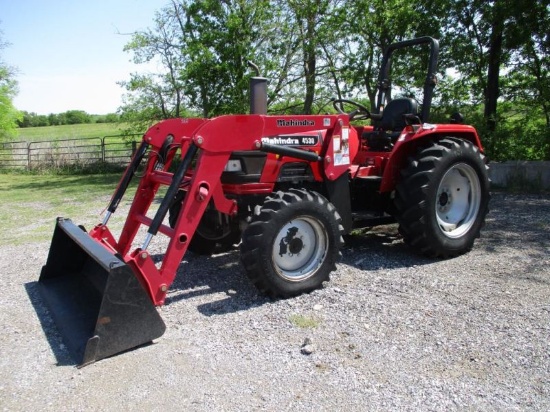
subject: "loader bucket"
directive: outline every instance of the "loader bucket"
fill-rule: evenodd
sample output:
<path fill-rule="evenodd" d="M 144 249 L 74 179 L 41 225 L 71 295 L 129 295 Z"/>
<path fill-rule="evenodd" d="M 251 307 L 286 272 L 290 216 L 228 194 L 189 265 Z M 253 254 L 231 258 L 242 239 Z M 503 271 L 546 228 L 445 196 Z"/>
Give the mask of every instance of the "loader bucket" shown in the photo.
<path fill-rule="evenodd" d="M 54 232 L 47 262 L 42 269 L 38 284 L 41 295 L 54 320 L 67 348 L 79 366 L 84 366 L 93 362 L 147 343 L 161 336 L 165 330 L 165 325 L 147 293 L 128 265 L 102 245 L 94 240 L 81 228 L 68 219 L 58 218 Z"/>

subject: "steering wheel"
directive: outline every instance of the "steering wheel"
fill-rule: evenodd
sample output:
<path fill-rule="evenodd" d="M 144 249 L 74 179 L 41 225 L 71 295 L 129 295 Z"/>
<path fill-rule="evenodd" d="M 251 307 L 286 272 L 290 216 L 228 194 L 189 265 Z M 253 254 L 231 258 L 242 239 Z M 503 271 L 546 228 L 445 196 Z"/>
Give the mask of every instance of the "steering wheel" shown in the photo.
<path fill-rule="evenodd" d="M 333 98 L 332 100 L 333 106 L 339 113 L 348 115 L 350 120 L 364 120 L 370 118 L 371 114 L 369 110 L 363 105 L 357 102 L 351 100 L 345 99 L 339 99 Z M 357 108 L 348 113 L 344 110 L 344 104 L 348 104 Z"/>

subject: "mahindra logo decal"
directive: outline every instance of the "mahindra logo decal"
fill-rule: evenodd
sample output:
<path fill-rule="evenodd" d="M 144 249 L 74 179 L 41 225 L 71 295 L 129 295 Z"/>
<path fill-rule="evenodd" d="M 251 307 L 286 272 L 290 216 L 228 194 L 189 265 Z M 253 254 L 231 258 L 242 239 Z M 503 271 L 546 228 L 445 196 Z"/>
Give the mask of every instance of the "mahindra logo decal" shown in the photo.
<path fill-rule="evenodd" d="M 277 136 L 270 136 L 262 137 L 262 143 L 273 145 L 294 146 L 314 146 L 318 145 L 321 140 L 318 135 L 281 135 Z"/>
<path fill-rule="evenodd" d="M 302 120 L 292 119 L 288 120 L 284 119 L 278 119 L 277 122 L 277 126 L 280 127 L 286 127 L 307 126 L 315 126 L 315 121 L 306 119 Z"/>

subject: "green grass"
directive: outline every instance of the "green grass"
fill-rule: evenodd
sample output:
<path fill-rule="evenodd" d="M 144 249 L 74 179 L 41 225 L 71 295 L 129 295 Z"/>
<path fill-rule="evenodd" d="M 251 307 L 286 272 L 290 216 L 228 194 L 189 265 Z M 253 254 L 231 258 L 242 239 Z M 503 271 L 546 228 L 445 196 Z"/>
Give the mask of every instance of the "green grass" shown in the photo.
<path fill-rule="evenodd" d="M 53 175 L 0 174 L 0 218 L 2 222 L 3 234 L 0 241 L 0 245 L 23 244 L 50 241 L 53 233 L 56 217 L 61 216 L 71 218 L 76 224 L 83 224 L 88 230 L 102 220 L 102 213 L 107 206 L 120 178 L 121 173 L 113 174 L 67 176 Z M 120 227 L 126 215 L 125 209 L 131 200 L 134 193 L 130 190 L 119 207 L 120 212 L 114 215 L 110 222 L 113 226 Z"/>
<path fill-rule="evenodd" d="M 55 126 L 34 127 L 22 128 L 17 129 L 18 134 L 13 140 L 36 141 L 42 141 L 68 139 L 94 137 L 99 137 L 115 135 L 120 135 L 124 126 L 114 123 L 91 123 L 89 124 L 63 125 Z"/>
<path fill-rule="evenodd" d="M 299 328 L 311 329 L 316 328 L 320 325 L 320 321 L 311 317 L 306 316 L 298 314 L 292 314 L 289 319 L 291 323 L 295 326 Z"/>

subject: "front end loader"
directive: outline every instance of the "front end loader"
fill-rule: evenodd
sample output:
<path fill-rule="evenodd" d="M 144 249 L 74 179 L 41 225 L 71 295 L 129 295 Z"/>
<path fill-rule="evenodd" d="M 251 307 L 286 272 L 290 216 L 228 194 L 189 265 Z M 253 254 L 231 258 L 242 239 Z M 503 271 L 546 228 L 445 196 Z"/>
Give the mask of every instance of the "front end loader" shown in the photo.
<path fill-rule="evenodd" d="M 153 306 L 162 305 L 182 259 L 208 207 L 215 207 L 217 212 L 231 218 L 238 214 L 238 202 L 224 194 L 222 176 L 233 152 L 252 151 L 313 163 L 317 175 L 328 173 L 333 181 L 347 172 L 347 164 L 337 165 L 327 159 L 334 157 L 333 139 L 320 140 L 319 133 L 332 136 L 350 128 L 346 115 L 277 117 L 262 115 L 221 116 L 213 119 L 169 119 L 152 127 L 146 132 L 108 207 L 105 219 L 88 233 L 68 219 L 58 218 L 48 258 L 39 279 L 39 288 L 47 305 L 79 364 L 84 365 L 113 354 L 148 342 L 162 335 L 165 327 Z M 140 180 L 129 212 L 119 238 L 115 239 L 108 226 L 109 217 L 114 213 L 139 165 L 146 155 L 147 160 L 144 173 Z M 336 255 L 330 249 L 338 250 L 340 243 L 340 229 L 335 211 L 330 217 L 335 235 L 324 244 L 321 257 L 316 255 L 309 264 L 316 271 L 319 259 L 332 271 Z M 265 136 L 281 136 L 281 127 L 286 131 L 283 139 L 305 138 L 314 140 L 313 151 L 266 143 Z M 148 251 L 150 242 L 159 232 L 171 239 L 159 265 L 155 263 Z M 172 227 L 164 220 L 180 192 L 185 194 L 179 205 L 178 215 Z M 160 186 L 168 186 L 163 198 L 152 218 L 148 213 Z M 272 185 L 253 183 L 248 192 L 258 195 L 273 193 Z M 297 237 L 278 242 L 296 252 L 300 248 Z M 132 247 L 141 226 L 148 228 L 140 247 Z M 182 152 L 175 171 L 168 171 L 178 150 Z M 313 201 L 306 199 L 301 204 L 320 202 L 316 197 Z M 318 222 L 316 228 L 320 233 L 326 229 Z M 292 276 L 292 266 L 288 266 L 288 276 Z M 238 136 L 230 140 L 226 136 Z"/>
<path fill-rule="evenodd" d="M 103 221 L 88 232 L 63 217 L 57 220 L 48 259 L 40 275 L 39 290 L 78 365 L 82 366 L 152 341 L 164 334 L 165 326 L 154 306 L 162 305 L 186 251 L 208 254 L 226 250 L 239 242 L 242 267 L 253 284 L 265 295 L 286 298 L 319 289 L 336 267 L 344 235 L 358 228 L 397 221 L 404 241 L 423 254 L 436 257 L 452 257 L 468 251 L 478 237 L 488 209 L 489 184 L 483 151 L 475 128 L 455 122 L 439 126 L 428 122 L 438 51 L 438 41 L 427 37 L 392 44 L 385 52 L 380 74 L 379 99 L 376 114 L 354 101 L 334 99 L 335 114 L 278 116 L 266 115 L 266 78 L 254 77 L 251 83 L 251 114 L 224 116 L 208 119 L 169 119 L 152 126 L 144 135 L 109 204 Z M 395 99 L 386 104 L 391 56 L 396 49 L 429 45 L 430 55 L 422 111 L 412 98 Z M 108 224 L 139 168 L 141 176 L 120 235 L 115 237 Z M 157 234 L 170 239 L 160 261 L 152 257 L 148 249 Z M 353 125 L 356 120 L 372 119 L 372 126 Z M 155 201 L 162 186 L 162 199 Z"/>

